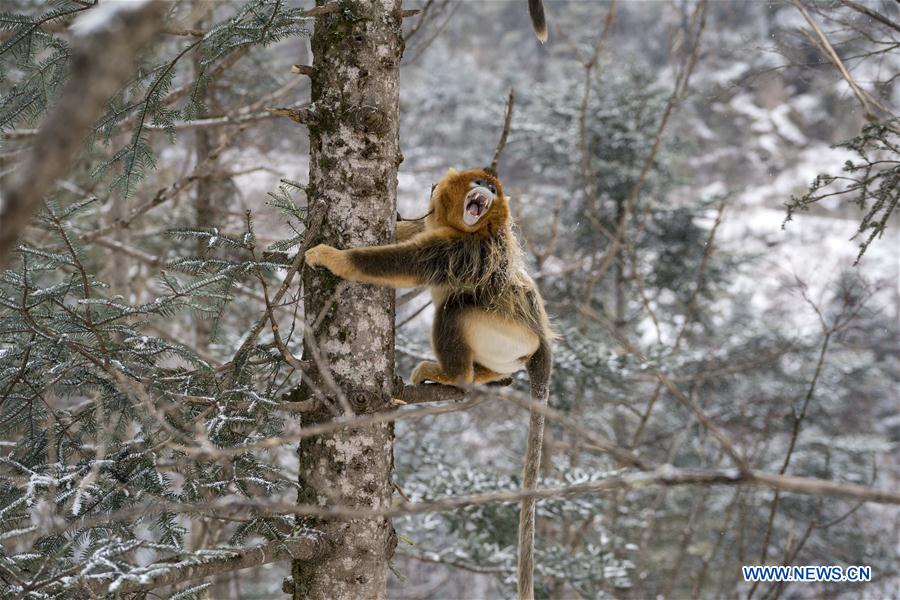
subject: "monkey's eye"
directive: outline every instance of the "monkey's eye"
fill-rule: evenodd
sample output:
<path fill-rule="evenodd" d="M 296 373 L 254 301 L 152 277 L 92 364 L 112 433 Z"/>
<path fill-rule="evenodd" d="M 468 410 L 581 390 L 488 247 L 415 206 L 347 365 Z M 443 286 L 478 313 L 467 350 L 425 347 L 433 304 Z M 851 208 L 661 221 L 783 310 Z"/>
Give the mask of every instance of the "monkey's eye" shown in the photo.
<path fill-rule="evenodd" d="M 497 193 L 496 187 L 491 183 L 485 181 L 481 179 L 476 179 L 471 182 L 471 186 L 478 187 L 484 187 L 491 191 L 492 194 L 496 195 Z"/>

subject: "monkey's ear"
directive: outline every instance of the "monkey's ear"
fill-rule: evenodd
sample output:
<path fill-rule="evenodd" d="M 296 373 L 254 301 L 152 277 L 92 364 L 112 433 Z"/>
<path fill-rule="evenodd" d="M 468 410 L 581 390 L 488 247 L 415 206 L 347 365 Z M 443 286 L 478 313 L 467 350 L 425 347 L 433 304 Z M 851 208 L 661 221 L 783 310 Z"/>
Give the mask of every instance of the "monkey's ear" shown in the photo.
<path fill-rule="evenodd" d="M 460 172 L 453 168 L 449 168 L 446 176 L 449 177 L 456 176 Z"/>

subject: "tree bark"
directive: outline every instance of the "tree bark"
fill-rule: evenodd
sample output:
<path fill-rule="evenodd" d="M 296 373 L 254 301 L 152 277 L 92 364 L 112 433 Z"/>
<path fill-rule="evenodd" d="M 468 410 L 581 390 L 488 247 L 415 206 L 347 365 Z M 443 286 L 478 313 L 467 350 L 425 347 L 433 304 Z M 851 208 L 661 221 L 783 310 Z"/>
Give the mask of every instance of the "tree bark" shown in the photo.
<path fill-rule="evenodd" d="M 223 209 L 227 207 L 228 193 L 219 173 L 219 159 L 212 156 L 217 143 L 218 131 L 205 128 L 197 128 L 194 133 L 194 141 L 195 165 L 205 165 L 203 173 L 196 182 L 194 199 L 195 219 L 194 226 L 201 229 L 212 227 L 216 220 L 214 208 Z M 204 352 L 208 352 L 212 337 L 211 319 L 200 318 L 195 321 L 195 343 L 194 347 Z M 207 238 L 197 237 L 195 254 L 199 257 L 207 258 L 209 254 L 209 242 Z M 203 101 L 208 104 L 215 104 L 215 83 L 211 82 L 203 94 Z M 201 71 L 202 53 L 196 53 L 193 64 L 195 76 L 199 78 Z M 193 24 L 199 30 L 205 30 L 207 24 L 203 19 Z"/>
<path fill-rule="evenodd" d="M 309 206 L 311 220 L 320 213 L 323 218 L 317 241 L 343 248 L 389 243 L 392 239 L 396 212 L 397 169 L 402 159 L 399 148 L 399 67 L 402 49 L 400 0 L 343 0 L 340 11 L 318 17 L 312 39 L 314 70 L 311 80 Z M 309 327 L 318 320 L 321 324 L 313 333 L 308 330 L 303 358 L 315 361 L 315 348 L 356 414 L 379 411 L 390 403 L 394 365 L 394 291 L 357 283 L 343 283 L 326 271 L 307 269 L 304 275 L 305 318 Z M 389 507 L 392 498 L 393 428 L 389 423 L 343 430 L 305 440 L 299 445 L 300 504 L 339 505 L 368 509 Z M 316 562 L 294 561 L 292 567 L 294 599 L 342 599 L 385 598 L 388 566 L 397 539 L 389 518 L 310 520 L 303 523 L 326 533 L 331 549 Z M 304 425 L 334 418 L 334 409 L 341 410 L 337 395 L 326 383 L 318 387 L 331 401 L 320 412 L 304 417 Z M 328 379 L 314 374 L 313 379 L 322 382 Z"/>

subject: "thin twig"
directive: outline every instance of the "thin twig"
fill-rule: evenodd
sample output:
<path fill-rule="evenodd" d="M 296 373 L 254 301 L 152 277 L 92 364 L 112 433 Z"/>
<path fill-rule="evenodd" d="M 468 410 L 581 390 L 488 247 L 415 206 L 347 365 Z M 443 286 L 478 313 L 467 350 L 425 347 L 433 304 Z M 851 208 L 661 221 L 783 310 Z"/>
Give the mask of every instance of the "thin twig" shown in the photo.
<path fill-rule="evenodd" d="M 494 153 L 490 168 L 491 172 L 496 173 L 502 153 L 505 148 L 510 129 L 515 97 L 514 90 L 511 88 L 508 96 L 503 127 L 500 138 Z"/>
<path fill-rule="evenodd" d="M 871 107 L 874 106 L 889 116 L 894 117 L 893 112 L 861 88 L 858 83 L 854 80 L 822 30 L 799 0 L 791 1 L 810 26 L 818 39 L 821 50 L 837 69 L 848 84 L 862 106 L 867 120 L 872 121 L 878 121 L 878 119 Z"/>
<path fill-rule="evenodd" d="M 840 0 L 842 4 L 851 8 L 856 11 L 866 15 L 875 20 L 899 32 L 900 32 L 900 24 L 893 21 L 884 15 L 866 6 L 860 4 L 851 0 Z"/>
<path fill-rule="evenodd" d="M 587 291 L 589 298 L 593 289 L 612 265 L 623 245 L 625 233 L 630 216 L 648 174 L 655 161 L 656 156 L 661 145 L 664 132 L 675 109 L 686 94 L 691 76 L 698 60 L 701 41 L 706 23 L 706 0 L 700 0 L 692 17 L 692 23 L 697 22 L 694 35 L 691 53 L 677 78 L 673 91 L 668 100 L 662 116 L 651 148 L 645 159 L 638 177 L 625 200 L 623 210 L 619 217 L 614 236 L 609 247 L 589 281 Z"/>
<path fill-rule="evenodd" d="M 728 199 L 723 199 L 719 206 L 715 221 L 705 241 L 704 253 L 699 266 L 694 287 L 686 305 L 688 310 L 684 320 L 676 336 L 672 349 L 673 354 L 677 352 L 683 339 L 684 334 L 691 323 L 696 312 L 696 301 L 703 288 L 709 261 L 715 249 L 715 237 L 722 222 Z M 636 447 L 639 443 L 644 430 L 662 390 L 662 384 L 658 384 L 653 392 L 632 439 L 631 446 Z M 635 271 L 635 278 L 639 276 Z"/>
<path fill-rule="evenodd" d="M 820 310 L 815 304 L 806 297 L 804 292 L 804 297 L 818 315 L 823 331 L 823 337 L 818 358 L 814 372 L 806 391 L 799 413 L 795 410 L 793 416 L 791 435 L 788 448 L 779 471 L 779 475 L 785 475 L 791 461 L 799 435 L 801 426 L 805 418 L 810 402 L 813 397 L 826 357 L 831 337 L 834 331 L 826 326 Z M 760 564 L 765 564 L 768 557 L 768 547 L 774 527 L 774 522 L 780 502 L 780 493 L 776 489 L 771 503 L 761 550 Z M 760 582 L 755 581 L 748 592 L 747 599 L 751 600 Z"/>

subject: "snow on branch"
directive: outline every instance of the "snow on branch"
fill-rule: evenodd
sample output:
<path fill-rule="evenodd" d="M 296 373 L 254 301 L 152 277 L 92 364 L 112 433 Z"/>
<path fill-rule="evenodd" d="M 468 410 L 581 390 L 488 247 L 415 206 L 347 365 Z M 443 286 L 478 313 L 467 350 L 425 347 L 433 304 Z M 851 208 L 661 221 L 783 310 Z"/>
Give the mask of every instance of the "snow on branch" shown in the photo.
<path fill-rule="evenodd" d="M 94 594 L 113 593 L 120 595 L 148 591 L 165 586 L 178 584 L 223 573 L 254 567 L 282 560 L 313 560 L 319 557 L 326 551 L 327 543 L 323 535 L 316 530 L 305 530 L 301 536 L 245 548 L 226 548 L 205 550 L 177 562 L 159 562 L 119 575 L 115 580 L 89 578 L 87 585 Z"/>

